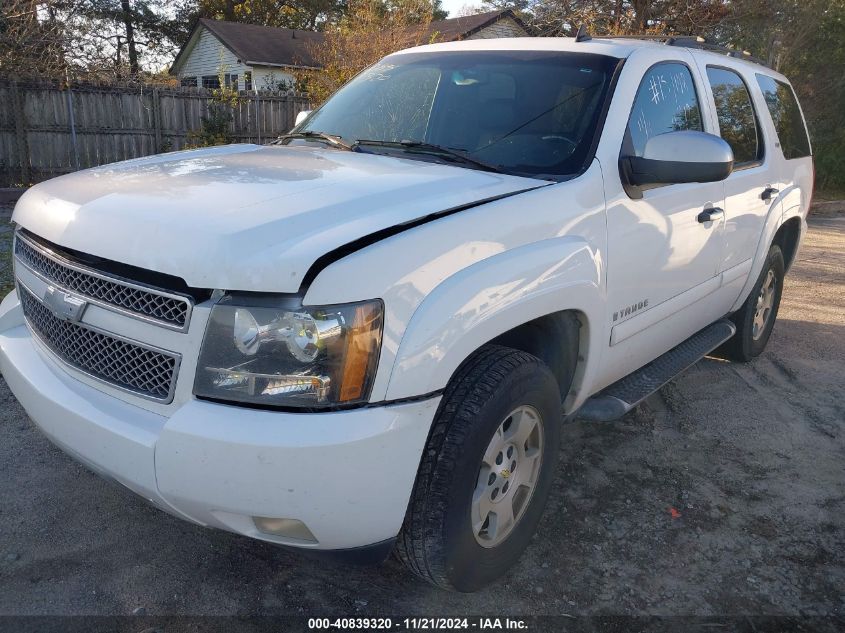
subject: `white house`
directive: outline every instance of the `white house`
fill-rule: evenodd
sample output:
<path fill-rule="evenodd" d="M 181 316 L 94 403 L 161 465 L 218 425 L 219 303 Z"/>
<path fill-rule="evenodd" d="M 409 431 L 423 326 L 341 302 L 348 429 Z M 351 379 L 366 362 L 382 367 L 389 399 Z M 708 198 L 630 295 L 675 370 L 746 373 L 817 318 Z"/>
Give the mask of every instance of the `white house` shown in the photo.
<path fill-rule="evenodd" d="M 182 86 L 219 87 L 221 73 L 227 85 L 237 85 L 238 90 L 252 91 L 276 89 L 285 83 L 294 81 L 290 70 L 316 68 L 316 64 L 311 55 L 312 46 L 322 41 L 323 37 L 321 33 L 309 31 L 270 27 L 202 18 L 197 22 L 188 41 L 179 52 L 171 68 L 170 72 L 178 77 Z"/>
<path fill-rule="evenodd" d="M 314 69 L 319 67 L 312 54 L 313 48 L 323 40 L 323 34 L 318 32 L 270 27 L 202 18 L 197 22 L 188 41 L 179 52 L 170 70 L 171 74 L 176 75 L 183 86 L 218 87 L 222 74 L 224 83 L 248 91 L 275 90 L 293 83 L 292 71 L 298 69 Z M 505 37 L 521 37 L 531 35 L 530 29 L 509 9 L 431 22 L 429 33 L 439 41 Z"/>

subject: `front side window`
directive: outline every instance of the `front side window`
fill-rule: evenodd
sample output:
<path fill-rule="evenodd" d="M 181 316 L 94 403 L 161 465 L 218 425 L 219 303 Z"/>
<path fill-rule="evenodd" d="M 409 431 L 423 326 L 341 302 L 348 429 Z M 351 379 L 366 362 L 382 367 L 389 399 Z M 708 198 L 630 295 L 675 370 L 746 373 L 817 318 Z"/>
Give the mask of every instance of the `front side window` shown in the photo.
<path fill-rule="evenodd" d="M 749 92 L 742 78 L 735 72 L 724 68 L 707 66 L 707 75 L 712 91 L 720 128 L 720 135 L 732 147 L 735 165 L 739 166 L 757 163 L 762 159 L 763 153 L 762 138 Z"/>
<path fill-rule="evenodd" d="M 406 141 L 431 144 L 457 151 L 508 173 L 554 179 L 578 173 L 586 166 L 613 74 L 620 60 L 603 55 L 539 51 L 462 51 L 446 53 L 409 53 L 389 56 L 365 71 L 331 97 L 297 132 L 319 132 L 339 136 L 349 144 L 362 140 L 398 143 Z M 375 145 L 368 144 L 365 151 L 383 151 Z M 407 157 L 421 159 L 409 151 Z"/>
<path fill-rule="evenodd" d="M 793 91 L 790 86 L 767 75 L 757 74 L 757 79 L 773 121 L 782 149 L 785 158 L 790 159 L 803 157 L 811 155 L 809 139 L 797 101 Z"/>
<path fill-rule="evenodd" d="M 681 63 L 668 62 L 656 65 L 647 71 L 637 92 L 629 121 L 625 143 L 626 154 L 639 157 L 643 156 L 647 141 L 655 136 L 675 131 L 692 130 L 703 130 L 701 112 L 693 78 L 688 67 Z"/>

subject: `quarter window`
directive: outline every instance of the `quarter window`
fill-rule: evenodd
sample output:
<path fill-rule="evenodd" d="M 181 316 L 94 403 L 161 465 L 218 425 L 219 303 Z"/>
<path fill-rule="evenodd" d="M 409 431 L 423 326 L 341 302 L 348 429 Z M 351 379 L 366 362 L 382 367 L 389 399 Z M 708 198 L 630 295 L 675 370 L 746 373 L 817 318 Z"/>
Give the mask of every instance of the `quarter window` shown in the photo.
<path fill-rule="evenodd" d="M 628 126 L 628 138 L 625 142 L 630 143 L 630 149 L 635 156 L 643 156 L 646 143 L 650 138 L 669 132 L 687 130 L 703 130 L 701 113 L 693 79 L 688 67 L 682 63 L 660 63 L 650 69 L 644 77 L 637 92 Z"/>
<path fill-rule="evenodd" d="M 748 88 L 738 74 L 728 69 L 716 67 L 707 67 L 707 73 L 713 95 L 719 123 L 720 134 L 733 150 L 735 164 L 740 166 L 758 162 L 762 159 L 762 138 Z"/>
<path fill-rule="evenodd" d="M 757 80 L 762 92 L 776 129 L 785 159 L 791 159 L 809 156 L 811 152 L 809 140 L 803 120 L 794 92 L 790 86 L 767 75 L 757 74 Z"/>

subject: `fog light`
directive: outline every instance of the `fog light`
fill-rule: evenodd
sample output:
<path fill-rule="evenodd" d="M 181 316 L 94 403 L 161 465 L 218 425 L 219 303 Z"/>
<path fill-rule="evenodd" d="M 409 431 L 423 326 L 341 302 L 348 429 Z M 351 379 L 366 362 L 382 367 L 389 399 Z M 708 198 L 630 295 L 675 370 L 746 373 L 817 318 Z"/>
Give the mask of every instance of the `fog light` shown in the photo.
<path fill-rule="evenodd" d="M 259 531 L 265 534 L 315 543 L 319 542 L 318 541 L 304 523 L 296 519 L 257 517 L 253 517 L 254 524 Z"/>

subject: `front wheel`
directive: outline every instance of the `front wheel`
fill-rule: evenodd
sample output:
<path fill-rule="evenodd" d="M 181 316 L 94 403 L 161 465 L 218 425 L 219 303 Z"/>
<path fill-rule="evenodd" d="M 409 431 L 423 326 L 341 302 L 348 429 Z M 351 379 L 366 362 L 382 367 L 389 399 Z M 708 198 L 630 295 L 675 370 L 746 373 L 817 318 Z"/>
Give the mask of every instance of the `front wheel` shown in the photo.
<path fill-rule="evenodd" d="M 446 389 L 426 446 L 404 524 L 397 543 L 397 555 L 412 572 L 438 586 L 465 592 L 474 591 L 503 575 L 514 564 L 529 543 L 540 520 L 557 464 L 561 419 L 561 399 L 557 379 L 539 358 L 510 348 L 487 345 L 461 367 Z"/>
<path fill-rule="evenodd" d="M 758 279 L 741 308 L 730 317 L 737 326 L 736 334 L 723 346 L 724 355 L 733 360 L 747 362 L 758 356 L 763 352 L 770 337 L 777 317 L 785 276 L 785 265 L 780 246 L 772 245 Z"/>

